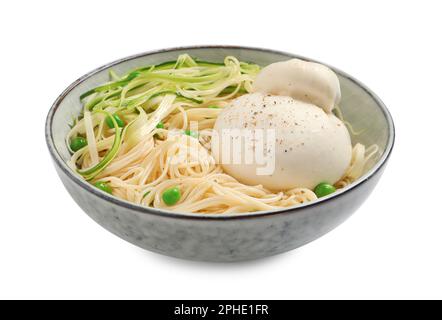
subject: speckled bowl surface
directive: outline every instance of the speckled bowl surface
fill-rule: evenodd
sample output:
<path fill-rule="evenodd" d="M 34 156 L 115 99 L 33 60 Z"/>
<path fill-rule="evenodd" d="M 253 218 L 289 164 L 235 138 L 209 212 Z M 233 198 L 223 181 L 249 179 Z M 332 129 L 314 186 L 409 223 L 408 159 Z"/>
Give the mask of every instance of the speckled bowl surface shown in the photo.
<path fill-rule="evenodd" d="M 394 127 L 390 114 L 378 97 L 365 86 L 352 77 L 332 67 L 339 77 L 342 93 L 342 101 L 340 105 L 346 119 L 356 128 L 364 128 L 363 133 L 352 137 L 353 143 L 360 142 L 366 145 L 378 144 L 381 154 L 376 160 L 369 164 L 367 172 L 353 184 L 331 195 L 312 203 L 274 211 L 264 211 L 245 214 L 227 215 L 207 215 L 183 213 L 181 214 L 135 205 L 107 194 L 91 186 L 67 166 L 66 162 L 70 157 L 65 141 L 71 119 L 80 112 L 82 108 L 79 98 L 80 94 L 108 80 L 108 71 L 111 67 L 118 73 L 123 73 L 133 68 L 175 59 L 179 54 L 186 53 L 198 58 L 211 61 L 222 61 L 226 55 L 233 55 L 241 60 L 254 62 L 262 66 L 275 62 L 292 58 L 310 59 L 283 52 L 256 48 L 221 46 L 200 46 L 169 49 L 139 54 L 116 61 L 101 67 L 89 73 L 72 83 L 55 101 L 49 112 L 45 129 L 47 144 L 58 174 L 66 188 L 78 205 L 95 221 L 114 234 L 140 247 L 166 255 L 187 259 L 211 261 L 235 261 L 255 259 L 281 253 L 301 246 L 320 237 L 333 229 L 347 219 L 365 200 L 378 182 L 392 149 L 394 141 Z"/>

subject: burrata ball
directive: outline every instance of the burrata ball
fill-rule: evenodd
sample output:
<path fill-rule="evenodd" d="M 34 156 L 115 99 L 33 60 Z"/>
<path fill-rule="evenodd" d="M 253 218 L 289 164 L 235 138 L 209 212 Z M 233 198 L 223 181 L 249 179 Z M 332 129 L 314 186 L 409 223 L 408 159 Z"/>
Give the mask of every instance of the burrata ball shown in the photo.
<path fill-rule="evenodd" d="M 349 133 L 343 122 L 333 115 L 312 104 L 294 99 L 287 96 L 276 96 L 257 92 L 244 95 L 232 101 L 219 115 L 215 123 L 211 149 L 215 160 L 220 163 L 225 172 L 244 184 L 253 185 L 262 185 L 266 188 L 276 191 L 302 187 L 313 189 L 318 184 L 322 182 L 335 183 L 342 177 L 350 164 L 352 153 L 352 147 Z M 238 153 L 242 154 L 239 162 Z M 238 157 L 233 161 L 234 156 Z"/>

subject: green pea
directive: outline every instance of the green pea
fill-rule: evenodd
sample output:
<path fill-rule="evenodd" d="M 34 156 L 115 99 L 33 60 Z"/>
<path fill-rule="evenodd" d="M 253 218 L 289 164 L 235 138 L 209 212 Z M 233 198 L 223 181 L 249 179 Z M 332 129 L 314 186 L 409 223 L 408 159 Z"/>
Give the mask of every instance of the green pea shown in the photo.
<path fill-rule="evenodd" d="M 95 183 L 94 186 L 101 190 L 110 194 L 112 194 L 112 189 L 107 183 L 102 181 L 99 181 Z"/>
<path fill-rule="evenodd" d="M 156 128 L 160 129 L 164 129 L 164 123 L 163 123 L 160 121 L 156 126 Z"/>
<path fill-rule="evenodd" d="M 112 117 L 114 118 L 117 123 L 118 126 L 120 127 L 124 127 L 124 122 L 118 115 L 114 114 Z M 105 120 L 108 127 L 112 129 L 114 128 L 114 124 L 110 116 L 107 116 Z"/>
<path fill-rule="evenodd" d="M 198 132 L 190 130 L 185 130 L 184 132 L 185 134 L 194 138 L 198 138 Z"/>
<path fill-rule="evenodd" d="M 219 109 L 220 107 L 215 105 L 212 105 L 208 106 L 208 108 Z"/>
<path fill-rule="evenodd" d="M 322 182 L 315 187 L 314 192 L 318 197 L 319 198 L 323 197 L 335 192 L 336 190 L 336 188 L 332 185 L 328 183 L 324 182 Z"/>
<path fill-rule="evenodd" d="M 181 195 L 180 191 L 178 187 L 174 187 L 167 189 L 163 192 L 162 197 L 163 202 L 167 205 L 170 206 L 174 205 L 175 204 L 180 200 L 181 196 Z"/>
<path fill-rule="evenodd" d="M 78 136 L 71 140 L 70 145 L 71 150 L 75 152 L 81 149 L 87 145 L 87 141 L 85 138 Z"/>

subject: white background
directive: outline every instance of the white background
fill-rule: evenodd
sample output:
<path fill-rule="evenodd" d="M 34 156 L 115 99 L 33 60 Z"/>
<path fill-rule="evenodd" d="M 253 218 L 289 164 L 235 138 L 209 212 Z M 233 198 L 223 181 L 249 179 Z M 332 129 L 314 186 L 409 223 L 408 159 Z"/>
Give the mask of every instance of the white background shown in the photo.
<path fill-rule="evenodd" d="M 0 125 L 2 136 L 0 163 L 0 298 L 148 298 L 152 299 L 235 298 L 245 299 L 346 298 L 442 298 L 442 212 L 441 208 L 442 184 L 440 151 L 442 134 L 442 90 L 441 9 L 436 1 L 372 1 L 363 3 L 355 1 L 218 1 L 78 1 L 3 1 L 0 10 L 0 93 Z M 82 212 L 64 189 L 55 172 L 44 142 L 44 121 L 51 104 L 62 90 L 81 75 L 105 63 L 134 53 L 167 47 L 197 44 L 225 44 L 257 46 L 297 53 L 326 62 L 355 76 L 376 92 L 390 109 L 396 123 L 397 137 L 395 149 L 384 175 L 373 193 L 362 207 L 347 222 L 319 240 L 297 250 L 274 257 L 246 263 L 220 264 L 181 261 L 145 251 L 121 240 L 103 229 Z"/>

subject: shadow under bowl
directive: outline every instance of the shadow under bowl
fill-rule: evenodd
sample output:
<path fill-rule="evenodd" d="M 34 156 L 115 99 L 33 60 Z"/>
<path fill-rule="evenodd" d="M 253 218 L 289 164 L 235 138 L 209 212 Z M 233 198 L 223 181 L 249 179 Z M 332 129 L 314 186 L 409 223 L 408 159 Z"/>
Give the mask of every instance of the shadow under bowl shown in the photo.
<path fill-rule="evenodd" d="M 364 85 L 352 77 L 341 71 L 331 67 L 338 76 L 341 84 L 342 98 L 340 106 L 345 117 L 357 130 L 364 129 L 362 133 L 352 137 L 353 144 L 360 142 L 367 146 L 377 144 L 380 149 L 380 156 L 368 166 L 366 173 L 357 181 L 333 194 L 314 202 L 275 211 L 263 211 L 244 214 L 222 215 L 180 214 L 136 205 L 109 195 L 93 187 L 70 169 L 66 163 L 70 158 L 70 154 L 65 143 L 65 138 L 69 130 L 69 122 L 83 109 L 78 97 L 91 88 L 108 81 L 108 72 L 110 68 L 121 74 L 137 67 L 173 60 L 180 54 L 187 53 L 194 57 L 211 61 L 222 61 L 226 55 L 233 55 L 243 61 L 250 61 L 264 66 L 274 62 L 295 58 L 313 61 L 313 60 L 287 53 L 265 49 L 228 46 L 200 46 L 176 48 L 144 53 L 124 58 L 101 67 L 89 73 L 72 83 L 55 101 L 48 114 L 46 124 L 46 141 L 58 174 L 67 190 L 79 206 L 94 220 L 106 229 L 118 236 L 142 248 L 162 254 L 185 259 L 212 261 L 235 261 L 255 259 L 281 253 L 301 246 L 316 239 L 330 231 L 347 219 L 363 202 L 372 191 L 382 174 L 394 143 L 394 125 L 388 110 L 376 95 Z"/>

